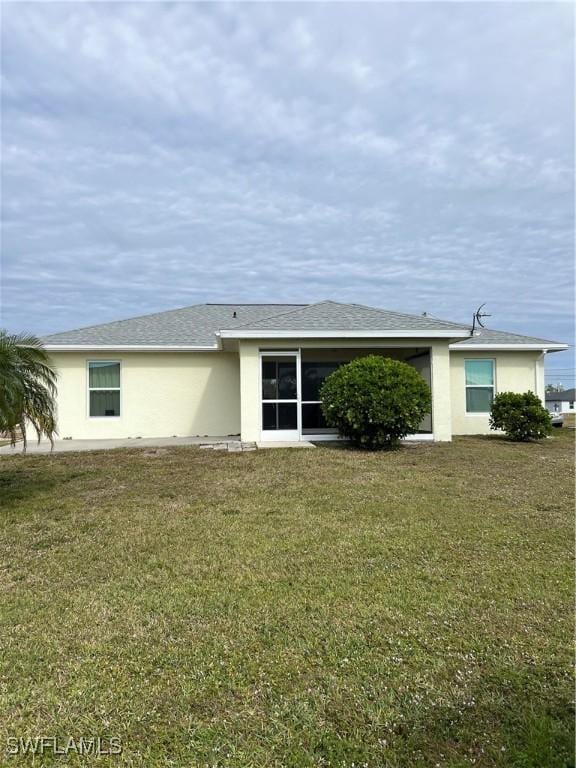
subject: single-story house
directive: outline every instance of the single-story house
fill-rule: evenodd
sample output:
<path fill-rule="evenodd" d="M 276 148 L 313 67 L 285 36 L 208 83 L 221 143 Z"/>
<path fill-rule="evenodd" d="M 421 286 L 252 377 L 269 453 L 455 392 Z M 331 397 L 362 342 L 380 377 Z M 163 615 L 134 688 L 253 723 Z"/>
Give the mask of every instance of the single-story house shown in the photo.
<path fill-rule="evenodd" d="M 545 403 L 548 410 L 551 414 L 556 414 L 571 413 L 575 411 L 576 389 L 570 389 L 558 392 L 548 392 L 545 396 Z"/>
<path fill-rule="evenodd" d="M 59 437 L 79 439 L 177 436 L 240 436 L 243 441 L 317 440 L 335 437 L 323 420 L 319 392 L 323 380 L 341 364 L 357 357 L 374 353 L 404 361 L 417 369 L 432 388 L 432 408 L 415 437 L 448 442 L 454 435 L 488 433 L 491 400 L 497 391 L 535 391 L 544 402 L 544 354 L 568 348 L 563 344 L 501 331 L 478 329 L 424 315 L 418 316 L 353 304 L 325 301 L 308 305 L 256 304 L 202 304 L 51 335 L 43 339 L 58 371 L 57 413 Z"/>

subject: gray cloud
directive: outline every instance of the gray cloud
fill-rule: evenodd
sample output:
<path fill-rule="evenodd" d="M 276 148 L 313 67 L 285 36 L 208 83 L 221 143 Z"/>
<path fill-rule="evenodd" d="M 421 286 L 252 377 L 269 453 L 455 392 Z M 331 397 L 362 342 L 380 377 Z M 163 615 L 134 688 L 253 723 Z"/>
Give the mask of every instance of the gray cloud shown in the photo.
<path fill-rule="evenodd" d="M 496 327 L 570 341 L 573 298 L 572 121 L 573 8 L 563 4 L 285 4 L 9 3 L 3 5 L 2 114 L 2 323 L 10 328 L 47 332 L 203 301 L 310 301 L 330 297 L 467 321 L 478 302 L 487 301 Z"/>

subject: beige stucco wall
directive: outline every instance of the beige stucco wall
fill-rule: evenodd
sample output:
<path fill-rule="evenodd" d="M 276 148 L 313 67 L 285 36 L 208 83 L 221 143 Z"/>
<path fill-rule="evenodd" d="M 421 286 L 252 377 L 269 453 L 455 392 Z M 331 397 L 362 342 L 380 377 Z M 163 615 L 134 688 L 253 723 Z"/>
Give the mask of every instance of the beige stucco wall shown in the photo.
<path fill-rule="evenodd" d="M 490 433 L 488 414 L 466 414 L 465 378 L 464 361 L 468 359 L 495 359 L 495 392 L 509 391 L 518 392 L 534 391 L 543 399 L 544 395 L 544 371 L 543 356 L 538 352 L 521 352 L 509 351 L 495 352 L 485 351 L 481 352 L 451 351 L 450 357 L 452 411 L 452 430 L 454 435 L 477 434 L 485 434 Z"/>
<path fill-rule="evenodd" d="M 452 437 L 452 411 L 451 388 L 450 359 L 449 345 L 445 343 L 436 343 L 431 346 L 431 379 L 432 401 L 432 424 L 434 439 L 438 441 L 450 441 Z"/>
<path fill-rule="evenodd" d="M 358 341 L 337 338 L 328 342 L 296 339 L 292 341 L 266 342 L 256 340 L 240 342 L 239 351 L 182 353 L 99 353 L 55 352 L 50 354 L 58 372 L 58 422 L 60 438 L 90 439 L 179 436 L 222 436 L 242 433 L 242 439 L 249 441 L 260 440 L 260 384 L 259 349 L 358 348 Z M 488 415 L 465 414 L 464 359 L 493 358 L 496 362 L 496 391 L 536 391 L 542 399 L 544 395 L 544 357 L 538 352 L 450 352 L 445 341 L 414 339 L 409 342 L 412 348 L 430 348 L 433 407 L 433 432 L 436 440 L 450 440 L 453 435 L 489 433 Z M 88 418 L 87 360 L 121 360 L 121 416 L 117 418 Z M 395 347 L 406 349 L 407 345 L 399 341 Z"/>
<path fill-rule="evenodd" d="M 229 352 L 157 353 L 109 353 L 103 354 L 68 352 L 52 352 L 51 357 L 58 371 L 58 394 L 57 398 L 59 438 L 91 439 L 108 438 L 177 436 L 223 436 L 240 433 L 240 391 L 238 354 Z M 87 360 L 121 360 L 121 417 L 89 418 L 88 411 Z"/>
<path fill-rule="evenodd" d="M 260 411 L 261 405 L 259 359 L 259 345 L 252 342 L 240 342 L 239 347 L 240 371 L 241 411 L 241 437 L 243 441 L 260 441 Z"/>

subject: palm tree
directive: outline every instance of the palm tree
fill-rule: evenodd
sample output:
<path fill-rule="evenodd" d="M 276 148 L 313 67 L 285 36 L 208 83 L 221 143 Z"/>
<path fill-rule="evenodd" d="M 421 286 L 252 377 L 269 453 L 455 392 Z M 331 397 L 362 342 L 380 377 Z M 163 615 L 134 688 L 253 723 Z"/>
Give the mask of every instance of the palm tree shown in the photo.
<path fill-rule="evenodd" d="M 16 442 L 18 430 L 22 433 L 24 453 L 27 446 L 26 425 L 30 424 L 37 433 L 38 442 L 44 434 L 50 441 L 53 449 L 56 431 L 55 408 L 56 373 L 40 340 L 36 336 L 23 334 L 11 335 L 0 329 L 0 431 L 9 436 L 13 446 Z"/>

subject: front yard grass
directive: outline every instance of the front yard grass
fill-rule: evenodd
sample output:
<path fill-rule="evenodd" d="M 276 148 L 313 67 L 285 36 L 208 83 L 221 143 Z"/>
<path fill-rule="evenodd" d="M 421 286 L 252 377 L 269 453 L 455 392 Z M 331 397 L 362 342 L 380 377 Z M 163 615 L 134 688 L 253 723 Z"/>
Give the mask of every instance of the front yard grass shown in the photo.
<path fill-rule="evenodd" d="M 119 737 L 124 748 L 120 756 L 69 755 L 65 765 L 268 768 L 320 766 L 385 768 L 456 767 L 564 768 L 572 764 L 573 434 L 560 430 L 541 444 L 514 444 L 498 438 L 460 438 L 449 444 L 421 445 L 381 454 L 323 447 L 312 450 L 272 450 L 233 454 L 188 448 L 122 450 L 49 456 L 0 457 L 0 765 L 62 765 L 48 749 L 42 758 L 5 753 L 8 737 Z"/>

